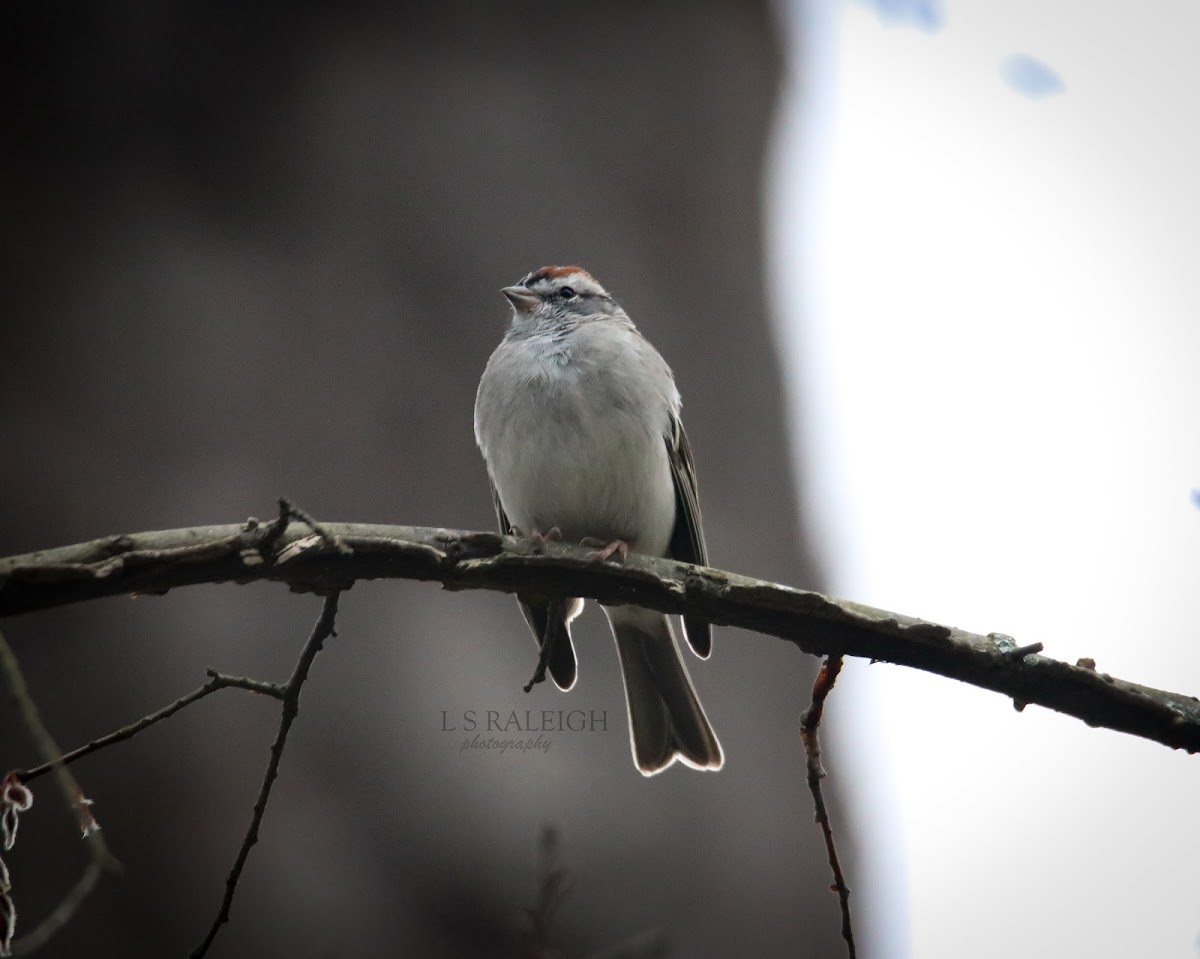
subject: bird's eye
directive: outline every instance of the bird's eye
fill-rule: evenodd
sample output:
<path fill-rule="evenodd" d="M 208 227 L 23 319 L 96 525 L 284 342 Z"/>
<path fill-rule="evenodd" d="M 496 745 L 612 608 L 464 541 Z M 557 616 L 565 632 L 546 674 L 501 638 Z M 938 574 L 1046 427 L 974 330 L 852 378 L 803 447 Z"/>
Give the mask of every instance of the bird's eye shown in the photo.
<path fill-rule="evenodd" d="M 574 298 L 576 294 L 575 290 L 567 285 L 559 289 L 559 295 L 563 300 Z"/>

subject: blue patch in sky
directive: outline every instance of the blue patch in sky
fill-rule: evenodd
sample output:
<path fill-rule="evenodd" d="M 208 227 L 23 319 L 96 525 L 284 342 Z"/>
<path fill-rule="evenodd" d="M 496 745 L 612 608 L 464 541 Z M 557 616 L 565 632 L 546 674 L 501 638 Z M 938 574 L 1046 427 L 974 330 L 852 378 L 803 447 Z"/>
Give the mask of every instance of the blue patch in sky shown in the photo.
<path fill-rule="evenodd" d="M 860 0 L 868 7 L 875 11 L 881 20 L 890 25 L 901 25 L 912 26 L 927 32 L 934 32 L 943 26 L 943 14 L 938 0 Z"/>
<path fill-rule="evenodd" d="M 1044 63 L 1030 56 L 1023 54 L 1014 54 L 1005 59 L 1001 64 L 1000 71 L 1003 78 L 1016 91 L 1031 98 L 1040 98 L 1060 93 L 1065 90 L 1065 85 L 1059 75 Z"/>
<path fill-rule="evenodd" d="M 1191 496 L 1192 504 L 1198 509 L 1200 509 L 1200 488 L 1196 488 L 1191 491 Z M 1200 937 L 1198 937 L 1197 943 L 1198 951 L 1200 951 Z"/>

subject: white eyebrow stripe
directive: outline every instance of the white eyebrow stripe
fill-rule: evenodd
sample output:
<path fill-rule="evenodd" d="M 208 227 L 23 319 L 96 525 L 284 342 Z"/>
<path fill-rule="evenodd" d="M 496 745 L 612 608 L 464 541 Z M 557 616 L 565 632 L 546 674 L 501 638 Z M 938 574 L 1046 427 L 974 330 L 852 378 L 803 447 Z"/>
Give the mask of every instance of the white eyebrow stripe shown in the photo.
<path fill-rule="evenodd" d="M 607 291 L 587 272 L 580 269 L 572 272 L 549 276 L 542 276 L 534 279 L 541 270 L 528 274 L 520 284 L 536 290 L 556 290 L 565 287 L 570 287 L 578 293 L 583 293 L 600 296 L 608 296 Z"/>

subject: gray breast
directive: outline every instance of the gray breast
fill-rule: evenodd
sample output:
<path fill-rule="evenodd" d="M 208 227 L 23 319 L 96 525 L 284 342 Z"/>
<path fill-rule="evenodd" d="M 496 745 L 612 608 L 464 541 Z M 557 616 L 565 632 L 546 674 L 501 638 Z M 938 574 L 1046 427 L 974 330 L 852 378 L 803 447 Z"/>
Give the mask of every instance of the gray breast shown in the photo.
<path fill-rule="evenodd" d="M 668 400 L 649 375 L 654 372 L 636 351 L 625 349 L 624 336 L 589 355 L 587 338 L 565 339 L 553 344 L 514 340 L 504 355 L 498 350 L 481 385 L 479 405 L 489 404 L 486 416 L 477 411 L 477 433 L 509 521 L 526 531 L 558 526 L 569 541 L 591 536 L 606 540 L 623 539 L 636 551 L 663 554 L 674 522 L 674 495 L 664 435 L 669 424 Z"/>

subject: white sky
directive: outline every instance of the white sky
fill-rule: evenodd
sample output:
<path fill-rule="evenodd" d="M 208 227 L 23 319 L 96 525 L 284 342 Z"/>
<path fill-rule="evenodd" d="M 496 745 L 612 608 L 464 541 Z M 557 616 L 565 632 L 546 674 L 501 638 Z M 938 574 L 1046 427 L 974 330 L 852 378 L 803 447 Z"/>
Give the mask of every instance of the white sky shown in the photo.
<path fill-rule="evenodd" d="M 999 630 L 1067 661 L 1091 655 L 1103 672 L 1200 695 L 1200 513 L 1188 497 L 1200 481 L 1200 22 L 1196 2 L 944 2 L 935 32 L 883 20 L 869 4 L 811 2 L 787 11 L 798 56 L 777 128 L 771 194 L 774 302 L 806 446 L 804 519 L 821 543 L 835 594 L 980 632 Z M 876 957 L 1200 956 L 1200 759 L 1030 707 L 1020 715 L 1000 696 L 903 669 L 854 663 L 839 686 L 841 767 L 829 770 L 860 799 L 872 875 L 851 882 Z M 1015 53 L 1033 56 L 1062 79 L 1063 92 L 1033 99 L 1006 83 L 1000 64 Z M 883 900 L 896 908 L 886 917 L 870 906 Z"/>

